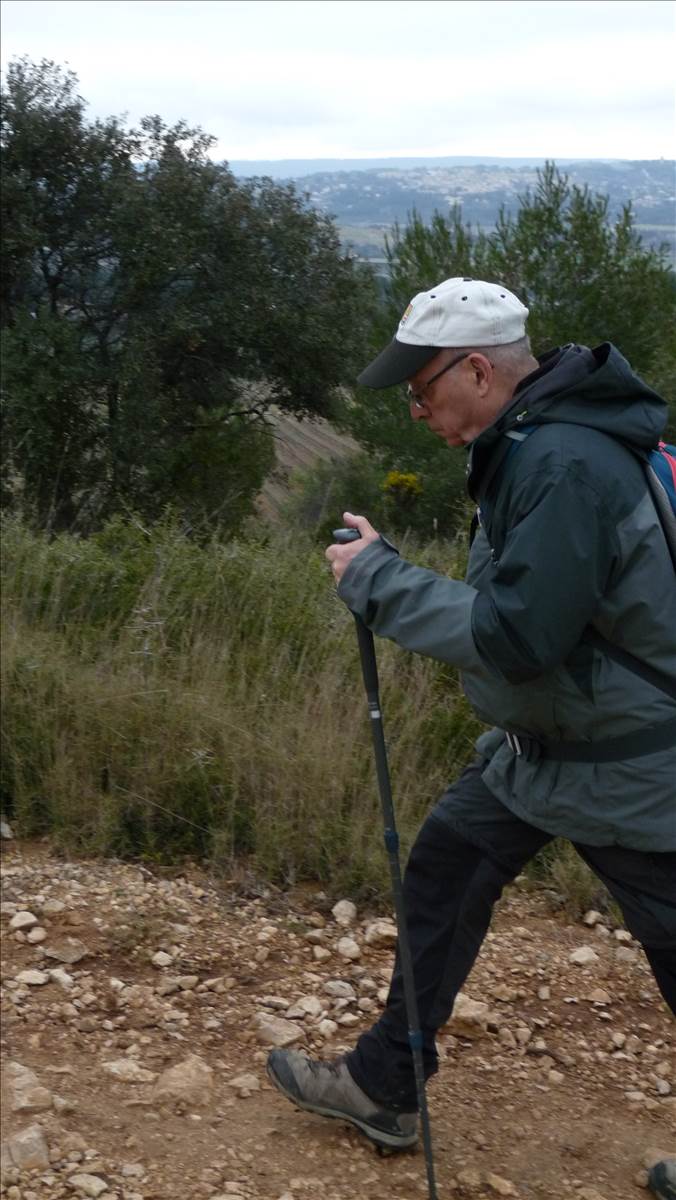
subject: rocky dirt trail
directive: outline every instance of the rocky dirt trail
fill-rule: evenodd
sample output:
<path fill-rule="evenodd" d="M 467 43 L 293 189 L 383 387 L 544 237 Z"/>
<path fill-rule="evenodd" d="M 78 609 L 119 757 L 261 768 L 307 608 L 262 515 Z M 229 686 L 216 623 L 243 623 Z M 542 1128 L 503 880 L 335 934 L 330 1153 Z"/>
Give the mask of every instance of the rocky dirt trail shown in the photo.
<path fill-rule="evenodd" d="M 211 878 L 193 868 L 172 876 L 116 861 L 63 861 L 46 844 L 12 841 L 3 843 L 3 1196 L 10 1200 L 94 1197 L 103 1200 L 418 1200 L 427 1195 L 422 1153 L 382 1158 L 348 1126 L 299 1113 L 268 1085 L 263 1064 L 270 1044 L 293 1044 L 330 1057 L 351 1042 L 382 1005 L 393 956 L 392 923 L 342 903 L 338 908 L 314 888 L 288 896 Z M 441 1042 L 443 1068 L 429 1087 L 440 1199 L 514 1197 L 518 1200 L 645 1200 L 645 1155 L 676 1149 L 676 1030 L 636 944 L 593 913 L 576 925 L 554 911 L 544 894 L 516 885 L 499 905 L 494 927 Z"/>

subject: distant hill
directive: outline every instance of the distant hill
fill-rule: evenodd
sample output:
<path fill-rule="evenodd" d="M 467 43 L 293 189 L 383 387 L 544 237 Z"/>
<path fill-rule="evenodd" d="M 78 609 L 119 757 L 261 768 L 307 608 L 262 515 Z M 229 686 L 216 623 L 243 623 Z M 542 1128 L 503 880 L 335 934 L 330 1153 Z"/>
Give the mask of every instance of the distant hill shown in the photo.
<path fill-rule="evenodd" d="M 462 205 L 463 220 L 485 229 L 493 228 L 501 205 L 514 212 L 520 195 L 537 185 L 537 170 L 545 161 L 540 159 L 403 158 L 374 160 L 291 160 L 276 162 L 230 163 L 232 170 L 253 175 L 267 174 L 296 183 L 318 209 L 331 215 L 341 230 L 343 239 L 361 257 L 378 260 L 383 255 L 383 237 L 396 220 L 403 224 L 413 208 L 426 220 L 437 210 L 445 212 L 455 203 Z M 667 241 L 676 256 L 676 163 L 672 160 L 633 161 L 589 159 L 557 161 L 573 183 L 609 196 L 611 217 L 618 215 L 623 204 L 631 202 L 637 227 L 646 242 L 655 246 Z"/>
<path fill-rule="evenodd" d="M 545 158 L 523 157 L 518 158 L 470 156 L 445 156 L 441 157 L 412 157 L 329 159 L 234 160 L 227 164 L 237 177 L 267 176 L 276 179 L 297 179 L 322 172 L 387 170 L 404 170 L 437 167 L 476 166 L 481 165 L 511 167 L 536 167 L 544 165 Z M 558 163 L 563 164 L 581 160 L 571 159 L 559 159 Z M 612 162 L 621 160 L 602 160 L 590 159 L 589 162 Z"/>

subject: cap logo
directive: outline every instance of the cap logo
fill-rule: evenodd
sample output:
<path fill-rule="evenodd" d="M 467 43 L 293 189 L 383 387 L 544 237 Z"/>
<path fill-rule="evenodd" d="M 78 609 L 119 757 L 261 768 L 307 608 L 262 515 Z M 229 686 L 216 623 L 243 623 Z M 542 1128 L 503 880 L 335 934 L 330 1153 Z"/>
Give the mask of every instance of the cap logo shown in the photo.
<path fill-rule="evenodd" d="M 402 316 L 400 321 L 400 325 L 404 325 L 406 322 L 411 312 L 413 307 L 412 303 L 410 302 Z"/>

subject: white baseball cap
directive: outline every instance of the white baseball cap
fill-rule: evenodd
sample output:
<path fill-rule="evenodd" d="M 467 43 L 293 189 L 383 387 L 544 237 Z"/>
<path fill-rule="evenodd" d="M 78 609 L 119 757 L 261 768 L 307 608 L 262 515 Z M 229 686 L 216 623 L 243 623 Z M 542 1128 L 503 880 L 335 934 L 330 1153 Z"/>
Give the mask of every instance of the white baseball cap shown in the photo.
<path fill-rule="evenodd" d="M 528 310 L 514 294 L 499 284 L 459 277 L 444 281 L 434 288 L 414 296 L 401 318 L 397 332 L 392 341 L 358 377 L 358 383 L 373 388 L 385 388 L 404 381 L 415 374 L 444 347 L 478 348 L 512 343 L 524 337 Z"/>

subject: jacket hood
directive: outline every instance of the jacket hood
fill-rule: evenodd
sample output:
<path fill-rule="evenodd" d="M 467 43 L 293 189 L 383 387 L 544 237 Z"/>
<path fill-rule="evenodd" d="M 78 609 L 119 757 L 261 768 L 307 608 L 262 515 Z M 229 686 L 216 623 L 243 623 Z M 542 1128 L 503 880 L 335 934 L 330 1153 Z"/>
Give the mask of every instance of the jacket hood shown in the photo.
<path fill-rule="evenodd" d="M 666 402 L 634 373 L 626 359 L 611 343 L 606 342 L 593 349 L 570 343 L 539 358 L 539 368 L 523 380 L 505 408 L 501 411 L 493 424 L 481 433 L 471 446 L 468 467 L 468 489 L 474 497 L 489 458 L 505 433 L 513 429 L 548 423 L 568 423 L 589 427 L 612 436 L 635 451 L 646 453 L 656 446 L 666 424 L 668 413 Z"/>

